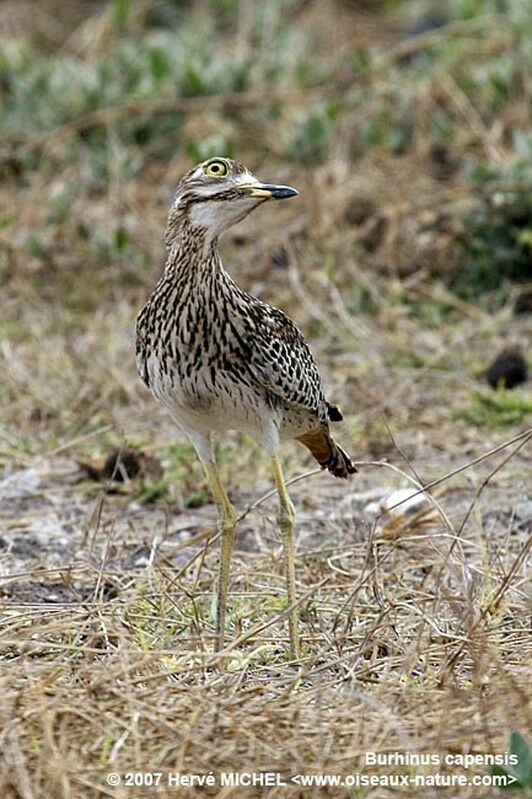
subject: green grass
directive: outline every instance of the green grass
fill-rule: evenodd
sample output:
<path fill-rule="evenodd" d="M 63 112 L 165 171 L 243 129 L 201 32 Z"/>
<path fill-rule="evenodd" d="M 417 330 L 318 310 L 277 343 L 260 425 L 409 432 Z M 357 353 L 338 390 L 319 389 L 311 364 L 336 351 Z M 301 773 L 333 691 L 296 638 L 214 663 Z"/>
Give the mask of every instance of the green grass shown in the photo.
<path fill-rule="evenodd" d="M 508 747 L 509 752 L 517 761 L 514 765 L 507 767 L 496 766 L 492 767 L 491 773 L 495 775 L 508 775 L 512 777 L 516 780 L 510 787 L 513 791 L 518 791 L 526 796 L 532 796 L 532 749 L 525 736 L 521 733 L 517 731 L 513 731 L 510 736 Z"/>
<path fill-rule="evenodd" d="M 518 424 L 523 424 L 532 419 L 532 396 L 523 389 L 516 389 L 510 390 L 500 389 L 496 391 L 477 391 L 473 392 L 470 404 L 453 412 L 455 418 L 461 419 L 472 425 L 479 427 L 488 427 L 496 429 Z"/>

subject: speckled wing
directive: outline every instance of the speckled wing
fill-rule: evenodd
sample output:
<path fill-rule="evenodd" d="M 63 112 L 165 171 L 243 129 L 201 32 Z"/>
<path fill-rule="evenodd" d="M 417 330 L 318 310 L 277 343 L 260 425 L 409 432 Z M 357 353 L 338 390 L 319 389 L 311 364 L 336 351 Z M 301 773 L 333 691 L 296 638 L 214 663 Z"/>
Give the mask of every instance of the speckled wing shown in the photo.
<path fill-rule="evenodd" d="M 146 338 L 146 330 L 147 304 L 138 314 L 136 322 L 135 350 L 136 358 L 137 372 L 145 384 L 149 387 L 149 377 L 147 367 Z"/>
<path fill-rule="evenodd" d="M 316 416 L 316 423 L 328 425 L 328 405 L 325 398 L 319 372 L 312 354 L 297 326 L 280 310 L 265 305 L 263 314 L 256 306 L 254 323 L 249 341 L 250 347 L 250 357 L 249 368 L 256 380 L 270 392 L 294 409 L 303 409 Z"/>

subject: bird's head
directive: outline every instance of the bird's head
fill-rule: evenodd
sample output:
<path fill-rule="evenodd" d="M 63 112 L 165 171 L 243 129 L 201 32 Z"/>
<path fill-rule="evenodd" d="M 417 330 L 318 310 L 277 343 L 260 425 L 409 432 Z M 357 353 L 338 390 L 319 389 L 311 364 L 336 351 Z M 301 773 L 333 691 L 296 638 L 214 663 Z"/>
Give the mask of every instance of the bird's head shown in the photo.
<path fill-rule="evenodd" d="M 203 162 L 191 169 L 179 182 L 170 212 L 168 232 L 173 239 L 172 232 L 177 233 L 176 227 L 186 222 L 193 228 L 203 229 L 211 239 L 217 237 L 222 231 L 246 217 L 252 210 L 270 199 L 285 199 L 298 194 L 294 188 L 261 182 L 239 162 L 223 157 L 214 157 Z"/>

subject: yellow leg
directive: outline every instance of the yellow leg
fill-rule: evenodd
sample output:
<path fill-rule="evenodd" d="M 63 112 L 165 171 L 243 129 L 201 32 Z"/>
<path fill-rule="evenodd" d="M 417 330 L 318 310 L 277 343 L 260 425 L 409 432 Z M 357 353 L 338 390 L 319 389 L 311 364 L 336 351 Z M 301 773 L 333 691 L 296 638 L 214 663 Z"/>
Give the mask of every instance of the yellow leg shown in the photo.
<path fill-rule="evenodd" d="M 216 623 L 216 650 L 222 650 L 224 645 L 226 610 L 232 551 L 235 536 L 236 518 L 235 512 L 222 483 L 216 465 L 206 462 L 202 462 L 209 485 L 218 510 L 221 536 L 220 562 L 217 600 Z"/>
<path fill-rule="evenodd" d="M 283 545 L 285 571 L 286 575 L 288 604 L 291 605 L 296 602 L 295 580 L 294 549 L 294 536 L 295 510 L 287 491 L 280 462 L 277 457 L 273 457 L 272 462 L 274 478 L 279 497 L 280 507 L 280 513 L 278 519 Z M 299 659 L 300 655 L 299 639 L 297 625 L 297 609 L 293 608 L 289 615 L 289 630 L 291 655 L 293 659 Z"/>

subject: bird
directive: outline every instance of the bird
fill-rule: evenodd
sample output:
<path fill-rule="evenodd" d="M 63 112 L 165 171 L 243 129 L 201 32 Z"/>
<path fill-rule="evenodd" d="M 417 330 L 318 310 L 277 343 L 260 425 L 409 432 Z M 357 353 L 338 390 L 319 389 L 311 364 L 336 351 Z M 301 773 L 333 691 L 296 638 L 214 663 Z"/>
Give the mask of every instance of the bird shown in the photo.
<path fill-rule="evenodd" d="M 193 445 L 201 462 L 218 512 L 218 527 L 221 537 L 217 590 L 215 652 L 223 651 L 231 559 L 236 529 L 236 513 L 220 477 L 215 458 L 214 440 L 231 429 L 248 435 L 262 446 L 269 456 L 279 502 L 278 523 L 283 545 L 290 652 L 294 660 L 300 659 L 294 556 L 295 510 L 288 493 L 279 456 L 281 440 L 296 439 L 305 446 L 322 467 L 338 478 L 348 478 L 358 470 L 347 453 L 330 434 L 330 423 L 343 420 L 339 408 L 326 399 L 320 373 L 310 349 L 297 325 L 282 311 L 241 289 L 223 266 L 219 250 L 219 236 L 267 201 L 288 199 L 299 194 L 293 187 L 262 182 L 240 162 L 226 157 L 213 157 L 193 167 L 179 181 L 169 210 L 165 235 L 166 259 L 163 273 L 136 320 L 136 357 L 138 373 L 155 398 L 166 407 L 179 429 Z"/>

